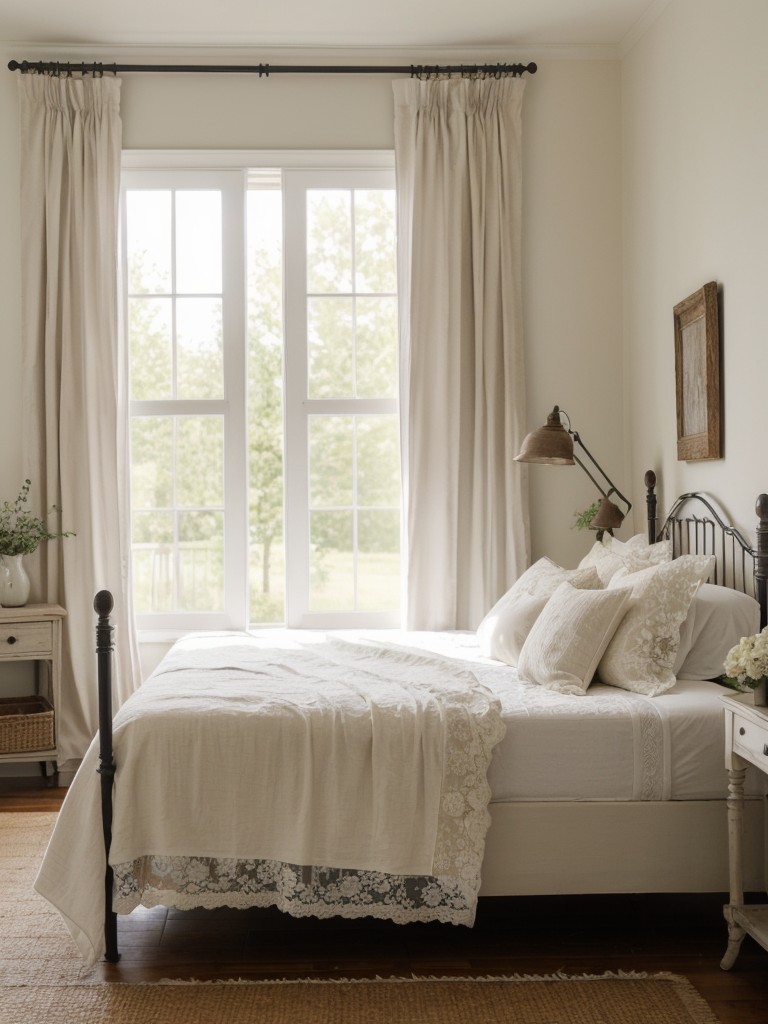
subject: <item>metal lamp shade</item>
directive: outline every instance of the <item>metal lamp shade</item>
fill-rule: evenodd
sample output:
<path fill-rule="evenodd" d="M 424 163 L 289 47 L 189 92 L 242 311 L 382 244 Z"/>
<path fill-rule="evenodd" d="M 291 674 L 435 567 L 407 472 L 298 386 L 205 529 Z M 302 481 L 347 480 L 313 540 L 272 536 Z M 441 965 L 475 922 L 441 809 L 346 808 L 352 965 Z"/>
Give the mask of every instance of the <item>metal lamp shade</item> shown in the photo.
<path fill-rule="evenodd" d="M 556 465 L 574 465 L 573 446 L 573 441 L 571 436 L 561 423 L 559 415 L 559 410 L 557 405 L 547 419 L 547 424 L 529 433 L 524 440 L 518 455 L 514 457 L 514 461 L 526 463 L 534 463 Z"/>
<path fill-rule="evenodd" d="M 604 497 L 600 502 L 600 506 L 598 511 L 589 524 L 589 528 L 595 530 L 610 530 L 619 528 L 622 524 L 624 519 L 624 515 L 619 509 L 608 497 Z"/>

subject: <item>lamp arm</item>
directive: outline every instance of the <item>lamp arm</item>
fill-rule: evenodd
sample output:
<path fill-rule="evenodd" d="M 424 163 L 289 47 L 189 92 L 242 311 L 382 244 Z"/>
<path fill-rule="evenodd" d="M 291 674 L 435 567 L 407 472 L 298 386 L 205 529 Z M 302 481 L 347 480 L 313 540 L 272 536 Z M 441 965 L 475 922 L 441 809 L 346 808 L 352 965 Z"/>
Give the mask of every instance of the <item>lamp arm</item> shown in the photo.
<path fill-rule="evenodd" d="M 627 514 L 632 508 L 631 503 L 618 489 L 613 483 L 588 449 L 583 442 L 578 432 L 568 429 L 576 445 L 577 443 L 602 476 L 609 486 L 607 494 L 603 488 L 594 478 L 592 474 L 582 461 L 574 455 L 574 459 L 577 463 L 592 481 L 604 497 L 609 497 L 613 493 L 627 505 Z"/>

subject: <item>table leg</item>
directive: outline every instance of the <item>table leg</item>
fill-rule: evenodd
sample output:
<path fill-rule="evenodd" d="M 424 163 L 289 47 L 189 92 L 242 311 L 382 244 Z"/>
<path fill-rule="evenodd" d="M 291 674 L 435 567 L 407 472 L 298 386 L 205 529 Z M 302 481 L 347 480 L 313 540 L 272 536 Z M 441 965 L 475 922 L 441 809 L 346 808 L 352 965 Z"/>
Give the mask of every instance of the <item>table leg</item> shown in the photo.
<path fill-rule="evenodd" d="M 730 970 L 733 966 L 739 954 L 741 945 L 746 933 L 743 927 L 742 927 L 733 920 L 733 907 L 729 906 L 724 907 L 724 915 L 728 924 L 728 945 L 725 953 L 720 963 L 722 970 Z"/>
<path fill-rule="evenodd" d="M 745 768 L 732 767 L 729 771 L 729 794 L 727 799 L 729 844 L 730 902 L 724 909 L 724 915 L 728 925 L 728 946 L 720 965 L 722 969 L 729 970 L 735 962 L 746 931 L 734 919 L 734 910 L 744 904 L 742 847 Z"/>

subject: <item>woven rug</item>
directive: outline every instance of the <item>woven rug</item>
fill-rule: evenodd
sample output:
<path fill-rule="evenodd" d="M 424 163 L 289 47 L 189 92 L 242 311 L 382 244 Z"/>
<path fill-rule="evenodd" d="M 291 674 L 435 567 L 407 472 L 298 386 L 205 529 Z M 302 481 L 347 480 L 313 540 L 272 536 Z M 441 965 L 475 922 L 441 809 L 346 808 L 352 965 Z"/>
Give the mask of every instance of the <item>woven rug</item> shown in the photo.
<path fill-rule="evenodd" d="M 0 1024 L 262 1024 L 508 1024 L 718 1024 L 714 1014 L 686 979 L 668 974 L 651 975 L 614 974 L 597 977 L 413 978 L 336 981 L 292 981 L 187 983 L 127 984 L 89 981 L 59 915 L 32 890 L 32 883 L 56 815 L 48 813 L 0 813 Z"/>

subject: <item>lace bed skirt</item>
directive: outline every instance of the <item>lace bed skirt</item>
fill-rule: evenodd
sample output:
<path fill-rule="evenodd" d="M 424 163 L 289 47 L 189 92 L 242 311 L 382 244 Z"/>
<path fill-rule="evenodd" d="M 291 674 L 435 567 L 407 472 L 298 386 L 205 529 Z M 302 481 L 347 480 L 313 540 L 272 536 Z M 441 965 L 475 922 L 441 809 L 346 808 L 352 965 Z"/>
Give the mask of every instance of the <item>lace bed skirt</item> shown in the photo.
<path fill-rule="evenodd" d="M 476 886 L 460 879 L 385 874 L 379 872 L 286 864 L 279 861 L 193 857 L 146 857 L 114 866 L 113 910 L 125 915 L 138 906 L 163 906 L 180 909 L 232 907 L 241 908 L 273 906 L 296 917 L 306 916 L 359 918 L 366 916 L 402 923 L 433 921 L 471 926 L 474 922 L 477 900 Z"/>

